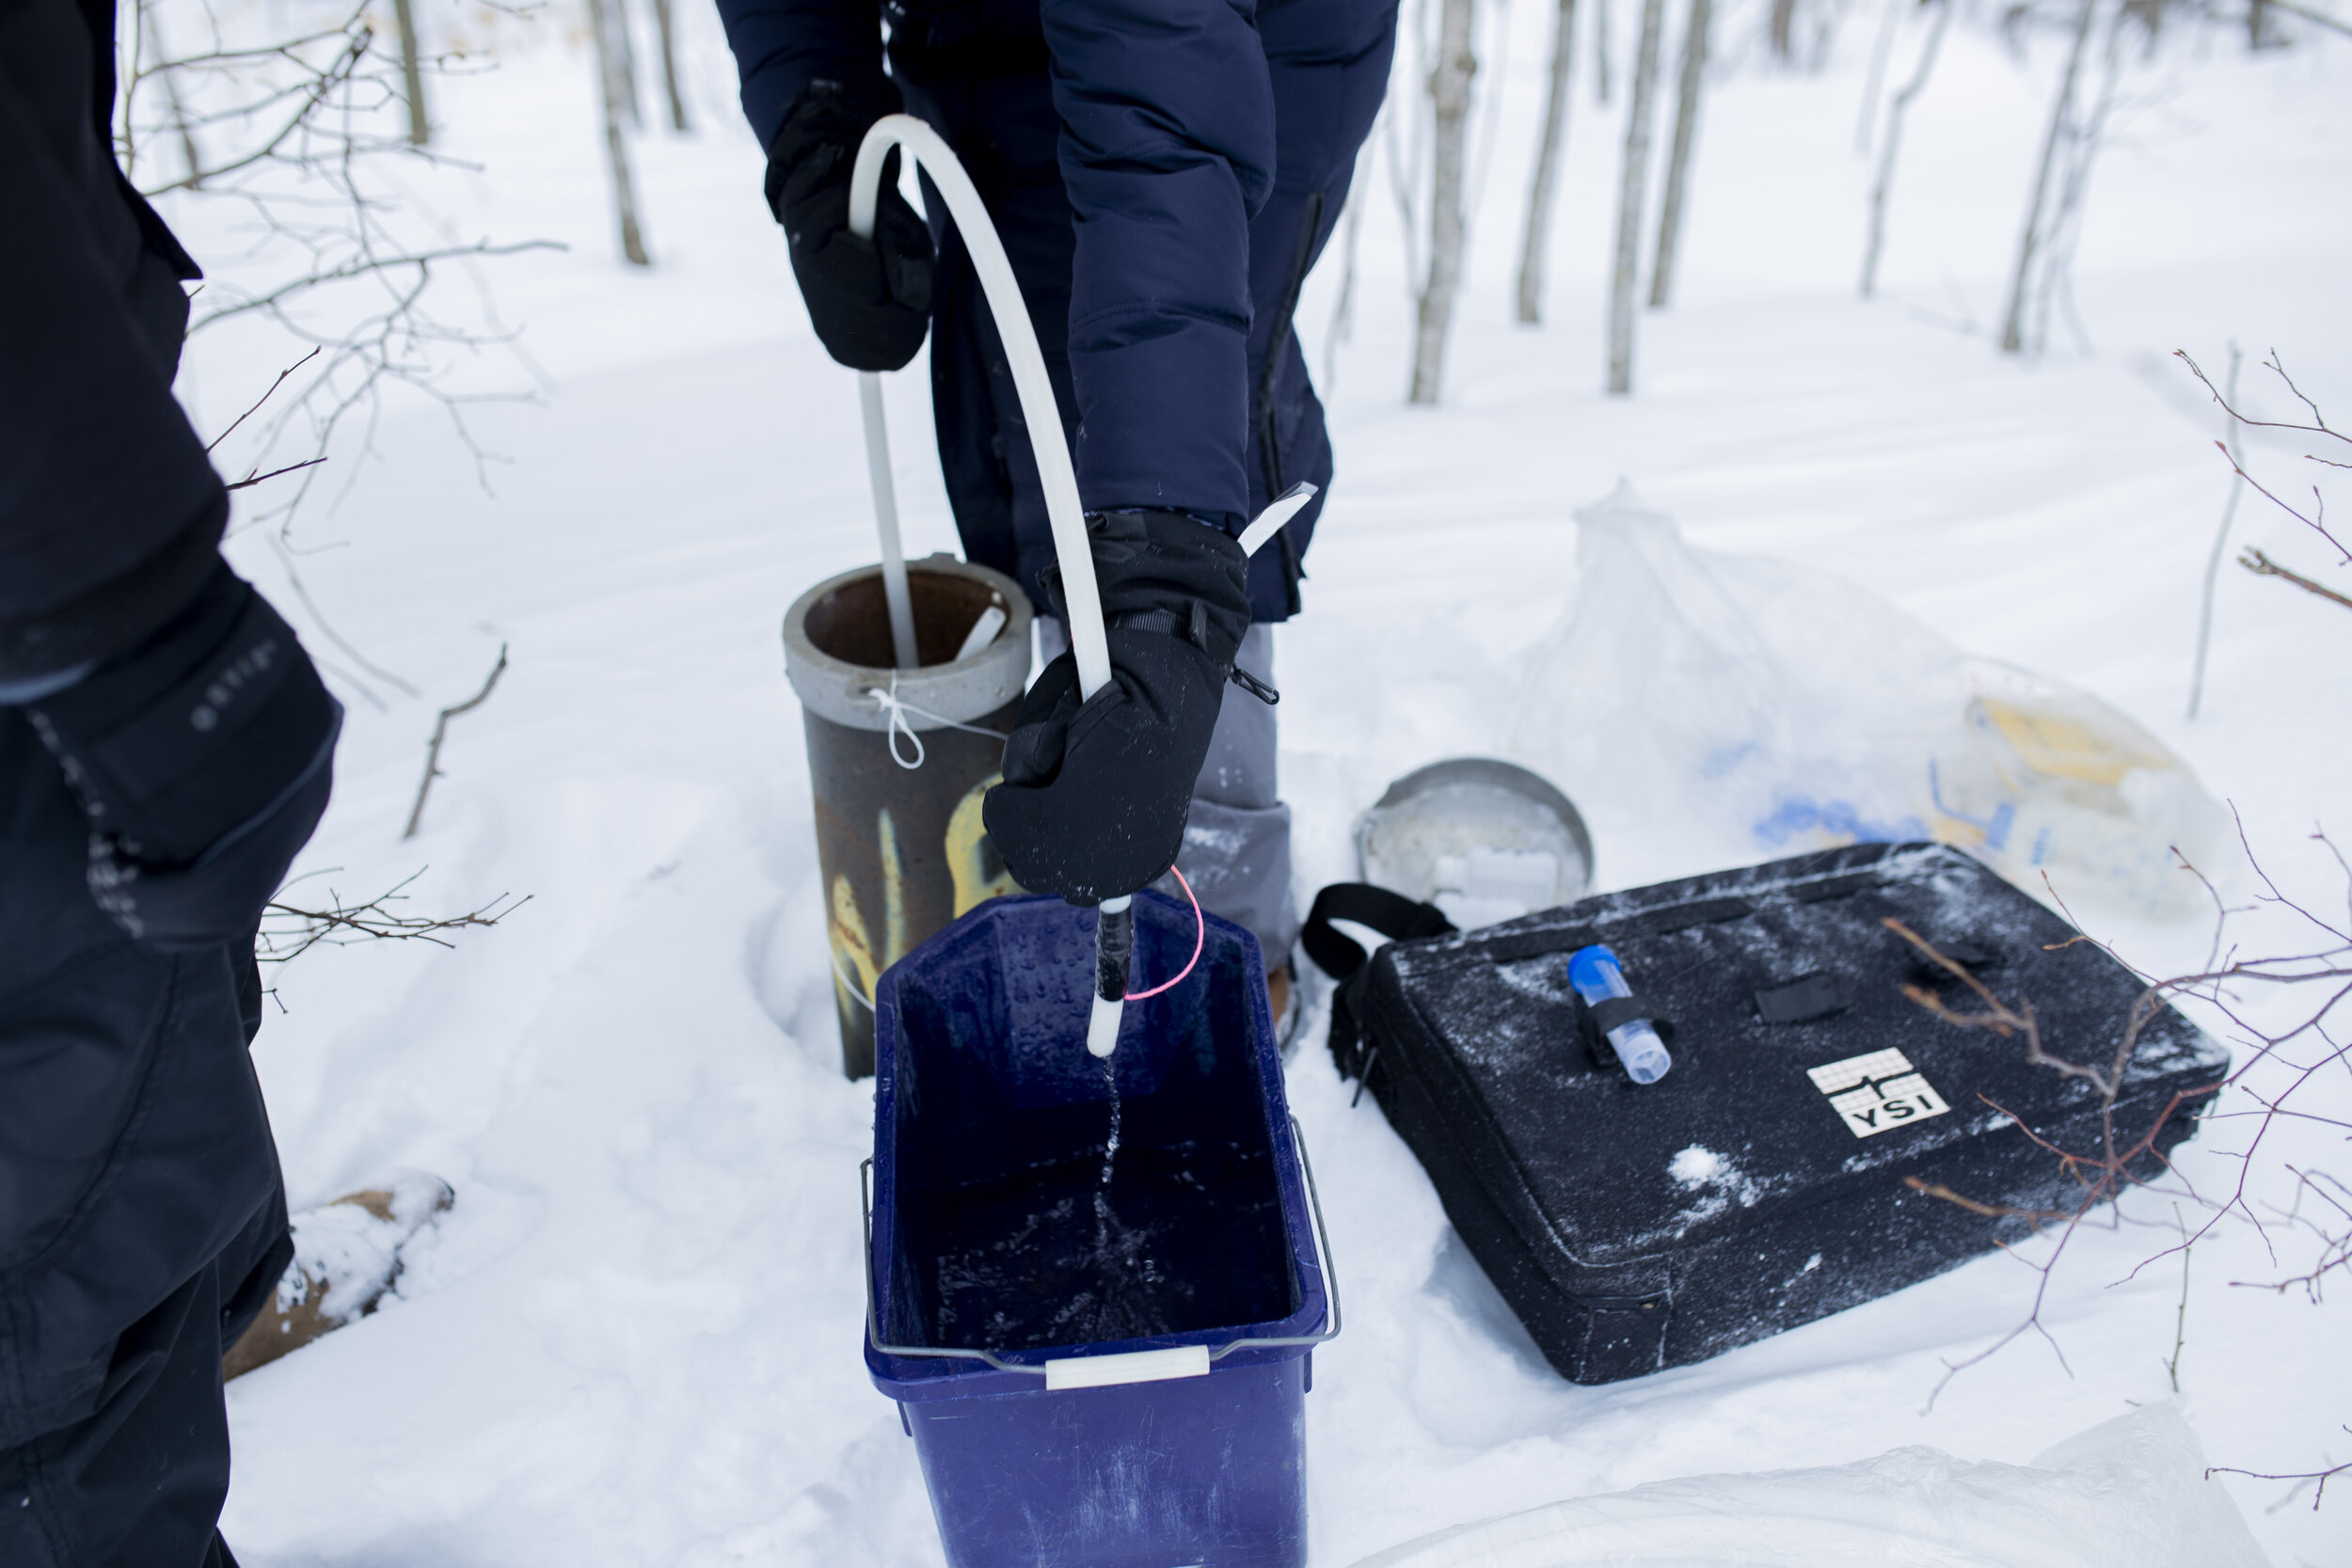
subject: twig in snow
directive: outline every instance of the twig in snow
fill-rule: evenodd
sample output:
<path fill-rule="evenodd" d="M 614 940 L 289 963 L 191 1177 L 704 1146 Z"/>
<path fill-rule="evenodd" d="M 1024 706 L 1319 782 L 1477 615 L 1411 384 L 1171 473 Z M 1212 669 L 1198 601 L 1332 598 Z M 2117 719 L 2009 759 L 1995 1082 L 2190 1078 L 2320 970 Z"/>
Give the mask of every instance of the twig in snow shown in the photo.
<path fill-rule="evenodd" d="M 2209 1466 L 2204 1473 L 2207 1479 L 2216 1474 L 2235 1474 L 2253 1479 L 2304 1482 L 2317 1481 L 2318 1488 L 2313 1497 L 2312 1511 L 2317 1512 L 2323 1499 L 2326 1484 L 2331 1479 L 2352 1468 L 2352 1461 L 2322 1470 L 2295 1473 L 2260 1473 L 2231 1466 Z M 2352 1433 L 2352 1425 L 2343 1429 Z M 2276 5 L 2280 0 L 2270 0 Z"/>
<path fill-rule="evenodd" d="M 440 710 L 430 739 L 424 771 L 411 814 L 402 835 L 404 841 L 413 837 L 418 830 L 431 784 L 440 773 L 437 761 L 449 721 L 481 705 L 489 696 L 507 665 L 507 645 L 502 643 L 496 662 L 480 690 L 465 702 Z"/>
<path fill-rule="evenodd" d="M 2242 475 L 2233 483 L 2209 559 L 2204 578 L 2187 716 L 2191 720 L 2198 718 L 2209 648 L 2215 595 L 2229 533 L 2246 483 Z M 2230 345 L 2231 358 L 2230 380 L 2231 395 L 2234 398 L 2243 354 L 2233 339 Z M 2225 450 L 2236 461 L 2234 443 L 2236 421 L 2233 415 Z"/>
<path fill-rule="evenodd" d="M 2233 1214 L 2250 1223 L 2276 1255 L 2275 1228 L 2307 1233 L 2319 1243 L 2313 1267 L 2268 1287 L 2317 1292 L 2322 1280 L 2352 1260 L 2352 1190 L 2332 1177 L 2258 1162 L 2269 1132 L 2282 1120 L 2352 1129 L 2351 1123 L 2293 1102 L 2315 1076 L 2352 1069 L 2352 1046 L 2331 1035 L 2331 1017 L 2352 993 L 2352 922 L 2326 919 L 2282 894 L 2249 847 L 2247 853 L 2265 892 L 2256 899 L 2301 918 L 2310 936 L 2305 950 L 2247 958 L 2226 940 L 2231 910 L 2214 894 L 2215 926 L 2206 956 L 2198 973 L 2160 979 L 2134 969 L 2145 987 L 2120 1022 L 2113 1055 L 2071 1062 L 2049 1048 L 2030 1000 L 2001 998 L 1967 969 L 1896 921 L 1887 927 L 1963 987 L 1970 1001 L 1958 1006 L 1924 987 L 1904 987 L 1907 998 L 1956 1026 L 1979 1029 L 2024 1043 L 2027 1060 L 2086 1083 L 2101 1097 L 2102 1130 L 2095 1149 L 2067 1149 L 2042 1136 L 2007 1107 L 1986 1101 L 2059 1164 L 2078 1194 L 2070 1209 L 2036 1210 L 1985 1202 L 1938 1184 L 1911 1181 L 1913 1189 L 1988 1218 L 2058 1228 L 2048 1253 L 2036 1261 L 2008 1248 L 2040 1276 L 2023 1321 L 1986 1350 L 1947 1366 L 1929 1402 L 1956 1374 L 1993 1356 L 2030 1330 L 2050 1338 L 2040 1318 L 2049 1287 L 2075 1232 L 2097 1210 L 2159 1180 L 2175 1197 L 2207 1211 L 2201 1225 L 2188 1227 L 2176 1211 L 2181 1240 L 2140 1263 L 2138 1269 L 2192 1247 Z M 2216 1011 L 2235 1029 L 2240 1060 L 2223 1082 L 2178 1093 L 2141 1129 L 2118 1126 L 2118 1101 L 2143 1033 L 2176 999 L 2195 999 Z M 2207 1126 L 2252 1125 L 2243 1148 L 2219 1154 L 2238 1167 L 2234 1188 L 2227 1196 L 2201 1194 L 2156 1148 L 2157 1137 L 2185 1106 L 2202 1100 Z M 2282 1025 L 2255 1026 L 2247 1020 L 2243 992 L 2308 989 L 2317 992 Z M 2283 1211 L 2253 1196 L 2255 1175 L 2284 1168 L 2298 1180 L 2296 1201 Z M 2292 1059 L 2288 1050 L 2308 1038 L 2322 1048 L 2310 1060 Z M 2170 1367 L 2177 1368 L 2185 1324 L 2185 1284 Z M 2105 942 L 2076 937 L 2119 958 Z M 2347 895 L 2352 898 L 2352 867 L 2344 867 Z M 2334 851 L 2323 833 L 2314 840 Z"/>
<path fill-rule="evenodd" d="M 327 907 L 314 911 L 283 901 L 283 896 L 267 904 L 256 943 L 259 962 L 286 963 L 318 944 L 341 945 L 368 941 L 421 941 L 444 947 L 453 946 L 448 934 L 467 928 L 494 927 L 532 898 L 502 894 L 469 911 L 451 916 L 415 916 L 399 913 L 390 907 L 406 899 L 404 890 L 424 872 L 422 867 L 384 893 L 360 903 L 345 904 L 330 890 Z"/>
<path fill-rule="evenodd" d="M 2179 1370 L 2185 1348 L 2185 1311 L 2189 1296 L 2189 1271 L 2193 1249 L 2189 1244 L 2185 1223 L 2176 1202 L 2173 1206 L 2176 1224 L 2182 1238 L 2182 1291 L 2176 1313 L 2176 1337 L 2171 1354 L 2165 1362 L 2172 1392 L 2177 1395 L 2181 1390 Z"/>
<path fill-rule="evenodd" d="M 2315 402 L 2303 392 L 2286 371 L 2275 348 L 2263 365 L 2279 376 L 2293 396 L 2312 413 L 2312 422 L 2307 424 L 2291 421 L 2275 421 L 2252 419 L 2234 407 L 2232 397 L 2225 397 L 2185 350 L 2175 350 L 2175 356 L 2181 358 L 2233 420 L 2249 426 L 2286 430 L 2323 436 L 2352 445 L 2352 435 L 2330 426 Z M 2331 467 L 2352 467 L 2352 464 L 2306 454 L 2310 459 Z"/>
<path fill-rule="evenodd" d="M 2314 594 L 2352 610 L 2352 597 L 2344 594 L 2276 563 L 2258 547 L 2249 546 L 2240 554 L 2239 562 L 2244 568 L 2256 575 L 2277 577 Z"/>

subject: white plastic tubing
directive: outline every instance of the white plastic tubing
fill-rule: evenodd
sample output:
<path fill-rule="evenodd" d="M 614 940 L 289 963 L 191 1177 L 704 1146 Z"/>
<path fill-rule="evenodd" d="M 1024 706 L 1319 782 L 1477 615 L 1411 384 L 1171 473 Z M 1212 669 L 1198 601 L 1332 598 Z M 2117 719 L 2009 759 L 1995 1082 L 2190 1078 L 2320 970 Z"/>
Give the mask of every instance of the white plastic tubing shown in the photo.
<path fill-rule="evenodd" d="M 1070 633 L 1082 694 L 1089 698 L 1110 681 L 1110 666 L 1098 589 L 1071 457 L 1057 403 L 1021 292 L 981 198 L 944 138 L 923 120 L 901 113 L 877 120 L 863 140 L 851 174 L 849 222 L 854 234 L 871 238 L 884 158 L 893 148 L 902 148 L 941 193 L 976 268 L 1007 356 L 1035 453 L 1060 570 Z M 861 396 L 897 662 L 903 668 L 916 664 L 911 605 L 896 511 L 879 373 L 863 372 Z"/>

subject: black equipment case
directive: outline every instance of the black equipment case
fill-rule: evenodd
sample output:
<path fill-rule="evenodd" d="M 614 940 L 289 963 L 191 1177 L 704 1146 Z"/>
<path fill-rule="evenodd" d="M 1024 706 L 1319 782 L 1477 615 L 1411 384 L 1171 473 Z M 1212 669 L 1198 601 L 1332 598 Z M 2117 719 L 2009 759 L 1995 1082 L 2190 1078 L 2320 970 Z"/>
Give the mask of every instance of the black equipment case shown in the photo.
<path fill-rule="evenodd" d="M 1555 1369 L 1577 1383 L 1606 1383 L 1694 1362 L 1918 1282 L 2025 1233 L 2031 1222 L 2014 1213 L 1986 1214 L 1905 1184 L 1909 1177 L 1994 1211 L 2074 1212 L 2099 1172 L 2072 1170 L 2052 1149 L 2103 1158 L 2107 1126 L 2094 1085 L 2028 1062 L 2024 1039 L 1943 1022 L 1902 990 L 1924 987 L 1964 1013 L 1979 1000 L 1885 924 L 1898 919 L 2012 1004 L 2029 1001 L 2050 1054 L 2105 1066 L 2113 1060 L 2143 985 L 2113 958 L 1970 857 L 1935 844 L 1862 845 L 1613 895 L 1460 934 L 1436 910 L 1367 884 L 1339 884 L 1319 895 L 1304 939 L 1309 956 L 1338 980 L 1329 1045 L 1343 1074 L 1362 1081 L 1428 1171 L 1453 1224 Z M 2115 1147 L 2142 1179 L 2157 1172 L 2229 1069 L 2226 1052 L 2168 1006 L 2143 1027 L 2111 1117 Z M 1636 1085 L 1617 1064 L 1567 979 L 1567 956 L 1592 942 L 1613 948 L 1636 1002 L 1603 1005 L 1605 1027 L 1640 1016 L 1660 1021 L 1675 1064 L 1656 1085 Z M 1351 920 L 1398 937 L 1370 958 L 1330 922 Z"/>

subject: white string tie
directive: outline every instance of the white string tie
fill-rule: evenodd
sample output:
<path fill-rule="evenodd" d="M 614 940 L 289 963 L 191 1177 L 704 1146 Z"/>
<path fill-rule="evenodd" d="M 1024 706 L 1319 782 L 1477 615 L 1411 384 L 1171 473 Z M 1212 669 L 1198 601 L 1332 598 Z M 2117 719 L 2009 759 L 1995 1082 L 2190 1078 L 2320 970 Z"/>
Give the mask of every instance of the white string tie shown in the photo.
<path fill-rule="evenodd" d="M 889 717 L 886 728 L 892 758 L 903 769 L 915 770 L 923 766 L 926 754 L 920 736 L 907 720 L 908 714 L 942 726 L 1002 740 L 1009 738 L 1004 733 L 959 721 L 905 702 L 898 693 L 898 671 L 892 671 L 889 689 L 875 688 L 867 692 Z M 899 737 L 903 735 L 914 750 L 911 761 L 902 750 Z"/>

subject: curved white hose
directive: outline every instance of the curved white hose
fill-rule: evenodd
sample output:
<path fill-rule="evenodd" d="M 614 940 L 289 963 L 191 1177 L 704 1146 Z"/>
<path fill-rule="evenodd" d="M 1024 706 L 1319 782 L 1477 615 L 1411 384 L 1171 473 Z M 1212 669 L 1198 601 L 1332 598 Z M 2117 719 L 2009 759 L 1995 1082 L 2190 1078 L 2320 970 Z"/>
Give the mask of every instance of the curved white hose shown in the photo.
<path fill-rule="evenodd" d="M 939 190 L 973 261 L 1004 348 L 1029 432 L 1051 525 L 1081 692 L 1089 698 L 1110 681 L 1110 669 L 1100 599 L 1073 469 L 1050 379 L 1021 292 L 983 200 L 944 138 L 920 119 L 899 113 L 881 119 L 866 133 L 852 168 L 849 225 L 861 237 L 872 236 L 882 164 L 890 149 L 901 147 Z M 882 421 L 879 375 L 863 376 L 862 392 L 886 567 L 893 557 L 902 560 L 890 494 L 886 437 Z"/>

